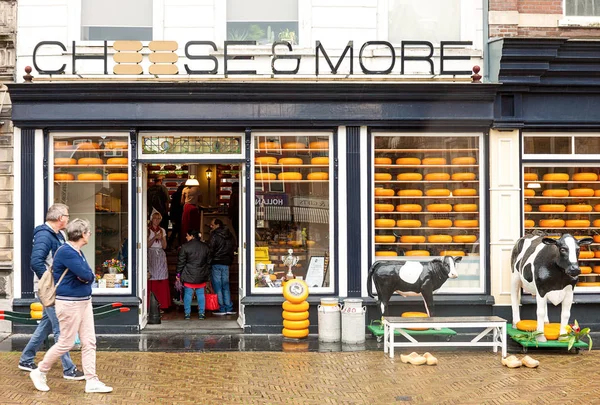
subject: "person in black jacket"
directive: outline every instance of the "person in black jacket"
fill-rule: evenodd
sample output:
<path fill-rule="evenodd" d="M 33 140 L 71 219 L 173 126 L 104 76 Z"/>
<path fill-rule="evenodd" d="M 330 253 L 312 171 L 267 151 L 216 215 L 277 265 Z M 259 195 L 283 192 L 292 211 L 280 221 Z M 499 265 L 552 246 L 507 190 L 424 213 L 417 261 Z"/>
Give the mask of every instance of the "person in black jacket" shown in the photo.
<path fill-rule="evenodd" d="M 210 276 L 210 251 L 208 246 L 200 240 L 201 235 L 198 230 L 189 230 L 186 235 L 187 242 L 181 247 L 178 258 L 177 271 L 177 277 L 183 283 L 184 289 L 184 319 L 190 320 L 192 296 L 195 290 L 198 303 L 199 319 L 205 319 L 205 304 L 204 289 Z"/>
<path fill-rule="evenodd" d="M 216 218 L 211 222 L 211 236 L 209 241 L 209 245 L 212 258 L 212 285 L 214 290 L 217 295 L 220 308 L 218 312 L 212 313 L 217 316 L 228 315 L 234 315 L 237 313 L 233 309 L 231 298 L 229 282 L 229 266 L 233 263 L 234 249 L 233 236 L 220 219 Z"/>

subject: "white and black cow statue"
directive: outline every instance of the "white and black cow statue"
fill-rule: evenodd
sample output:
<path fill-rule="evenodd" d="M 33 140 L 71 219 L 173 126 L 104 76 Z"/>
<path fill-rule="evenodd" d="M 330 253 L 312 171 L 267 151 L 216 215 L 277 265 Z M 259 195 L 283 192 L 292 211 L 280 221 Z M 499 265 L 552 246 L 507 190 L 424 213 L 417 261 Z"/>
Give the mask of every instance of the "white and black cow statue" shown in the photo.
<path fill-rule="evenodd" d="M 445 256 L 443 260 L 437 259 L 425 262 L 413 261 L 377 261 L 372 265 L 368 275 L 367 287 L 369 296 L 374 298 L 372 291 L 372 281 L 377 289 L 378 302 L 383 316 L 387 315 L 388 303 L 393 293 L 397 292 L 404 296 L 421 294 L 425 303 L 426 311 L 429 316 L 434 316 L 434 307 L 433 294 L 445 283 L 448 278 L 457 278 L 456 264 L 460 262 L 462 257 Z"/>
<path fill-rule="evenodd" d="M 566 326 L 569 321 L 571 308 L 573 300 L 573 289 L 581 272 L 578 262 L 580 245 L 588 245 L 594 241 L 590 236 L 578 239 L 569 234 L 563 234 L 559 239 L 536 235 L 526 235 L 518 240 L 512 250 L 511 261 L 512 276 L 511 281 L 511 298 L 513 321 L 513 328 L 520 320 L 519 308 L 521 287 L 527 292 L 535 295 L 537 307 L 537 331 L 543 332 L 537 336 L 538 341 L 545 342 L 544 331 L 544 324 L 549 322 L 547 310 L 547 302 L 549 301 L 555 305 L 562 303 L 561 311 L 560 334 L 566 334 Z"/>

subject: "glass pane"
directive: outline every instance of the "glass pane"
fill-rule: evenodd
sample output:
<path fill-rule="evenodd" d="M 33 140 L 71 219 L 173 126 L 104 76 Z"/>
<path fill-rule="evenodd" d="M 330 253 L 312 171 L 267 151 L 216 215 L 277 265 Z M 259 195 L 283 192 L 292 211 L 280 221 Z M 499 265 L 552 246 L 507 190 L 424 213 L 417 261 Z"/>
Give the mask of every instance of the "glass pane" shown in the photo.
<path fill-rule="evenodd" d="M 68 137 L 54 136 L 54 202 L 67 204 L 70 209 L 70 219 L 83 218 L 90 221 L 92 232 L 88 243 L 82 249 L 91 268 L 95 271 L 98 281 L 93 290 L 126 287 L 131 276 L 129 268 L 128 251 L 128 136 L 104 136 L 85 135 Z"/>
<path fill-rule="evenodd" d="M 575 154 L 600 154 L 600 137 L 575 137 Z"/>
<path fill-rule="evenodd" d="M 181 136 L 153 135 L 142 135 L 143 154 L 241 154 L 242 136 L 201 136 L 197 135 Z"/>
<path fill-rule="evenodd" d="M 329 136 L 298 136 L 290 135 L 255 136 L 255 227 L 256 232 L 254 285 L 259 288 L 280 287 L 282 278 L 301 277 L 312 287 L 330 287 L 333 279 L 329 261 L 330 255 L 330 185 L 331 171 L 329 161 Z M 290 251 L 293 257 L 285 260 Z"/>
<path fill-rule="evenodd" d="M 104 0 L 100 1 L 96 0 L 81 0 L 81 26 L 98 26 L 147 27 L 152 27 L 153 19 L 153 0 Z"/>
<path fill-rule="evenodd" d="M 287 41 L 293 44 L 298 44 L 298 23 L 293 21 L 275 22 L 251 21 L 253 22 L 227 22 L 227 40 L 253 40 L 260 44 L 269 44 L 278 41 Z"/>
<path fill-rule="evenodd" d="M 298 0 L 227 0 L 227 22 L 238 21 L 298 21 Z"/>
<path fill-rule="evenodd" d="M 524 154 L 572 154 L 571 141 L 571 137 L 547 136 L 524 136 Z"/>
<path fill-rule="evenodd" d="M 127 40 L 152 41 L 152 27 L 82 27 L 82 40 L 103 40 L 111 41 L 122 40 Z"/>
<path fill-rule="evenodd" d="M 600 0 L 565 0 L 566 6 L 566 16 L 600 16 Z"/>
<path fill-rule="evenodd" d="M 374 137 L 375 148 L 373 182 L 374 196 L 374 242 L 375 260 L 384 260 L 404 255 L 419 260 L 428 260 L 438 256 L 466 256 L 459 265 L 459 278 L 446 281 L 444 289 L 461 288 L 482 288 L 482 278 L 480 263 L 480 224 L 481 213 L 479 161 L 480 163 L 479 136 L 424 136 L 404 135 L 379 135 Z"/>
<path fill-rule="evenodd" d="M 389 0 L 388 27 L 389 41 L 394 44 L 398 44 L 404 40 L 425 40 L 437 43 L 443 40 L 460 40 L 461 11 L 461 0 L 431 0 L 426 2 L 419 0 Z"/>

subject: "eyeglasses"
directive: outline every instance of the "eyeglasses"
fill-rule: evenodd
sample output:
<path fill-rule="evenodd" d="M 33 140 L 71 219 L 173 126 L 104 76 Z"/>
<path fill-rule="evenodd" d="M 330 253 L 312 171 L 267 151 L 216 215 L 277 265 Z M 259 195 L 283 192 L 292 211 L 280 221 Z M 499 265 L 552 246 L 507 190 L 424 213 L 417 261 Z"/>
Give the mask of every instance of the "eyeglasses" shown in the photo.
<path fill-rule="evenodd" d="M 71 216 L 68 214 L 64 214 L 61 216 L 69 218 Z"/>

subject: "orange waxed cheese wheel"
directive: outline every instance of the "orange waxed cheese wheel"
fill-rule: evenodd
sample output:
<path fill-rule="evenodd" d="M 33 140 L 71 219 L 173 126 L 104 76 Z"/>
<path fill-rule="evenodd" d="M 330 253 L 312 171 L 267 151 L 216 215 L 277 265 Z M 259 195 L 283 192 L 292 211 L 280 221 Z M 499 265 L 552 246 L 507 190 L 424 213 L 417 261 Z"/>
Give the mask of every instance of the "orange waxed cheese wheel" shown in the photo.
<path fill-rule="evenodd" d="M 596 227 L 600 227 L 600 219 L 597 219 L 593 221 L 593 226 Z M 594 235 L 594 237 L 598 236 L 598 241 L 594 240 L 597 242 L 600 242 L 600 235 Z"/>
<path fill-rule="evenodd" d="M 276 175 L 273 173 L 256 173 L 255 175 L 255 179 L 258 180 L 274 180 L 276 179 Z"/>
<path fill-rule="evenodd" d="M 283 173 L 279 173 L 278 176 L 277 176 L 279 180 L 302 180 L 302 174 L 297 172 L 281 172 Z"/>
<path fill-rule="evenodd" d="M 78 165 L 96 165 L 103 164 L 103 160 L 99 158 L 81 158 L 79 159 L 78 160 Z"/>
<path fill-rule="evenodd" d="M 542 195 L 548 197 L 568 197 L 569 195 L 569 191 L 565 189 L 547 189 L 542 192 Z"/>
<path fill-rule="evenodd" d="M 528 204 L 525 204 L 524 207 L 524 211 L 527 212 L 531 212 L 533 208 L 532 209 L 532 205 Z"/>
<path fill-rule="evenodd" d="M 478 207 L 477 204 L 455 204 L 453 208 L 454 211 L 459 212 L 473 212 L 477 211 Z"/>
<path fill-rule="evenodd" d="M 425 175 L 425 180 L 432 181 L 442 181 L 449 180 L 451 176 L 447 173 L 429 173 Z"/>
<path fill-rule="evenodd" d="M 422 180 L 423 176 L 419 173 L 401 173 L 397 175 L 397 180 L 406 181 L 417 181 Z"/>
<path fill-rule="evenodd" d="M 566 206 L 562 204 L 543 204 L 539 206 L 539 211 L 542 212 L 563 212 L 566 210 Z"/>
<path fill-rule="evenodd" d="M 592 251 L 580 251 L 579 258 L 581 259 L 585 259 L 594 258 L 594 252 Z"/>
<path fill-rule="evenodd" d="M 474 235 L 454 235 L 453 238 L 453 242 L 458 243 L 472 243 L 476 242 L 478 236 Z"/>
<path fill-rule="evenodd" d="M 126 173 L 111 173 L 107 175 L 107 179 L 110 180 L 127 180 L 128 178 L 128 174 Z"/>
<path fill-rule="evenodd" d="M 306 144 L 298 142 L 288 142 L 283 144 L 283 149 L 306 149 Z"/>
<path fill-rule="evenodd" d="M 93 173 L 80 173 L 82 174 L 78 174 L 77 179 L 80 180 L 102 180 L 103 178 L 101 174 Z"/>
<path fill-rule="evenodd" d="M 405 252 L 405 256 L 430 256 L 430 255 L 429 251 L 425 250 L 410 250 Z"/>
<path fill-rule="evenodd" d="M 452 192 L 454 196 L 476 196 L 477 194 L 477 190 L 470 188 L 458 188 L 460 189 L 456 189 Z"/>
<path fill-rule="evenodd" d="M 403 243 L 422 243 L 426 240 L 425 236 L 419 235 L 402 235 L 400 241 Z"/>
<path fill-rule="evenodd" d="M 473 157 L 456 157 L 451 160 L 451 163 L 454 165 L 472 165 L 476 163 L 476 159 Z"/>
<path fill-rule="evenodd" d="M 594 206 L 594 211 L 598 211 L 596 212 L 600 211 L 600 204 L 598 204 Z"/>
<path fill-rule="evenodd" d="M 396 206 L 396 211 L 401 212 L 421 212 L 422 210 L 422 206 L 418 204 L 401 204 Z"/>
<path fill-rule="evenodd" d="M 399 220 L 395 223 L 397 227 L 410 228 L 417 228 L 421 226 L 421 221 L 417 220 Z"/>
<path fill-rule="evenodd" d="M 593 269 L 593 273 L 596 274 L 600 274 L 600 266 L 594 266 Z"/>
<path fill-rule="evenodd" d="M 392 179 L 392 175 L 388 173 L 375 173 L 374 177 L 376 181 L 388 181 Z"/>
<path fill-rule="evenodd" d="M 531 220 L 526 220 L 524 221 L 524 225 L 526 228 L 530 228 L 535 226 L 535 221 Z"/>
<path fill-rule="evenodd" d="M 594 190 L 590 188 L 573 188 L 575 189 L 570 189 L 569 192 L 570 196 L 579 197 L 590 197 L 594 196 Z"/>
<path fill-rule="evenodd" d="M 451 243 L 453 239 L 451 235 L 437 235 L 433 234 L 435 235 L 429 235 L 427 239 L 428 239 L 428 242 L 433 243 Z"/>
<path fill-rule="evenodd" d="M 566 210 L 568 212 L 591 212 L 592 210 L 592 206 L 588 204 L 569 204 L 571 205 L 567 205 Z"/>
<path fill-rule="evenodd" d="M 430 190 L 426 190 L 425 194 L 428 196 L 449 196 L 450 194 L 450 190 L 446 189 L 428 189 Z"/>
<path fill-rule="evenodd" d="M 396 225 L 396 221 L 392 219 L 376 219 L 375 222 L 375 227 L 380 228 L 384 228 L 395 227 Z"/>
<path fill-rule="evenodd" d="M 278 162 L 279 164 L 284 165 L 301 165 L 303 164 L 303 160 L 300 158 L 280 158 Z"/>
<path fill-rule="evenodd" d="M 375 242 L 378 243 L 394 243 L 396 240 L 396 236 L 392 235 L 375 235 Z"/>
<path fill-rule="evenodd" d="M 278 161 L 277 158 L 271 156 L 268 156 L 264 157 L 256 157 L 255 159 L 255 163 L 258 165 L 264 165 L 277 164 Z"/>
<path fill-rule="evenodd" d="M 375 204 L 375 212 L 393 212 L 394 210 L 394 205 L 392 204 Z"/>
<path fill-rule="evenodd" d="M 448 228 L 452 226 L 452 221 L 449 219 L 430 219 L 432 220 L 428 220 L 427 225 L 428 223 L 428 227 L 437 228 Z"/>
<path fill-rule="evenodd" d="M 77 148 L 81 150 L 88 150 L 95 149 L 99 149 L 99 144 L 94 142 L 85 142 L 77 144 Z"/>
<path fill-rule="evenodd" d="M 310 325 L 310 321 L 308 319 L 301 321 L 297 321 L 283 320 L 284 331 L 285 330 L 301 333 L 305 333 L 304 332 Z M 289 332 L 285 332 L 288 333 L 289 335 Z"/>
<path fill-rule="evenodd" d="M 560 334 L 560 324 L 555 323 L 551 323 L 549 324 L 545 324 L 544 327 L 544 336 L 545 336 L 547 340 L 556 340 L 559 338 Z"/>
<path fill-rule="evenodd" d="M 326 172 L 312 172 L 307 175 L 307 179 L 310 180 L 328 180 L 328 175 L 330 175 Z"/>
<path fill-rule="evenodd" d="M 394 190 L 393 189 L 379 188 L 375 188 L 375 196 L 394 196 L 395 194 Z"/>
<path fill-rule="evenodd" d="M 54 142 L 54 149 L 64 150 L 65 149 L 70 149 L 74 146 L 69 143 L 64 141 L 57 141 L 59 142 Z"/>
<path fill-rule="evenodd" d="M 445 250 L 440 252 L 440 256 L 465 256 L 465 254 L 463 251 L 453 250 Z"/>
<path fill-rule="evenodd" d="M 259 145 L 259 149 L 280 149 L 281 146 L 279 142 L 260 142 Z"/>
<path fill-rule="evenodd" d="M 577 281 L 576 286 L 585 287 L 600 287 L 600 282 L 578 282 Z"/>
<path fill-rule="evenodd" d="M 285 310 L 282 312 L 282 316 L 284 320 L 296 321 L 300 321 L 305 320 L 309 318 L 309 311 L 300 311 L 294 312 Z"/>
<path fill-rule="evenodd" d="M 524 173 L 524 181 L 537 181 L 538 179 L 538 175 L 535 173 Z"/>
<path fill-rule="evenodd" d="M 472 219 L 468 220 L 462 219 L 456 219 L 458 220 L 454 220 L 454 226 L 457 227 L 461 228 L 462 227 L 478 227 L 478 220 Z"/>
<path fill-rule="evenodd" d="M 55 158 L 54 160 L 54 164 L 57 165 L 75 165 L 77 164 L 77 160 L 72 158 Z"/>
<path fill-rule="evenodd" d="M 403 158 L 400 158 L 396 159 L 396 164 L 399 165 L 419 165 L 421 164 L 421 160 L 419 158 L 411 157 L 407 157 Z"/>
<path fill-rule="evenodd" d="M 312 149 L 327 149 L 329 148 L 329 144 L 328 141 L 312 141 L 314 142 L 310 142 L 309 147 Z"/>
<path fill-rule="evenodd" d="M 75 178 L 73 174 L 67 173 L 55 173 L 54 176 L 54 180 L 74 180 Z"/>
<path fill-rule="evenodd" d="M 590 221 L 588 220 L 576 219 L 572 219 L 570 220 L 566 220 L 565 223 L 567 227 L 589 227 L 590 225 Z"/>
<path fill-rule="evenodd" d="M 374 159 L 374 163 L 377 164 L 383 164 L 388 165 L 392 163 L 392 159 L 391 158 L 387 158 L 377 157 Z"/>
<path fill-rule="evenodd" d="M 327 157 L 313 157 L 311 160 L 311 164 L 316 165 L 328 165 L 329 163 L 329 158 Z"/>
<path fill-rule="evenodd" d="M 422 164 L 425 165 L 446 165 L 447 162 L 445 158 L 437 157 L 432 157 L 430 158 L 426 158 L 422 159 Z"/>
<path fill-rule="evenodd" d="M 427 313 L 419 312 L 405 312 L 403 313 L 402 313 L 401 317 L 420 317 L 427 318 L 428 316 L 428 314 Z M 422 328 L 405 328 L 410 330 L 421 331 L 427 330 L 429 329 L 424 327 Z"/>
<path fill-rule="evenodd" d="M 452 206 L 449 204 L 431 204 L 427 205 L 427 211 L 434 212 L 448 212 L 452 211 Z"/>
<path fill-rule="evenodd" d="M 397 194 L 399 196 L 422 196 L 423 194 L 424 193 L 420 190 L 414 189 L 407 189 L 405 190 L 399 190 Z"/>
<path fill-rule="evenodd" d="M 539 226 L 542 227 L 550 227 L 561 228 L 565 226 L 565 220 L 559 219 L 541 219 L 539 222 Z"/>
<path fill-rule="evenodd" d="M 109 149 L 127 149 L 128 147 L 128 142 L 124 141 L 110 141 L 106 143 L 106 148 Z"/>
<path fill-rule="evenodd" d="M 396 252 L 392 251 L 376 251 L 375 254 L 375 256 L 398 256 L 398 254 Z"/>
<path fill-rule="evenodd" d="M 537 328 L 537 321 L 535 320 L 522 320 L 518 322 L 517 322 L 516 326 L 518 330 L 530 332 L 535 331 Z"/>
<path fill-rule="evenodd" d="M 588 274 L 592 273 L 592 268 L 589 266 L 580 266 L 580 270 L 582 274 Z"/>
<path fill-rule="evenodd" d="M 531 189 L 525 189 L 524 191 L 524 195 L 527 196 L 535 196 L 535 191 Z"/>
<path fill-rule="evenodd" d="M 548 173 L 543 175 L 543 181 L 568 181 L 569 179 L 569 174 L 565 173 Z"/>
<path fill-rule="evenodd" d="M 468 172 L 463 172 L 461 173 L 456 173 L 452 174 L 452 180 L 458 180 L 462 181 L 475 180 L 477 174 Z"/>
<path fill-rule="evenodd" d="M 128 158 L 108 158 L 106 162 L 109 165 L 124 165 L 128 164 Z"/>
<path fill-rule="evenodd" d="M 572 179 L 575 181 L 597 181 L 599 176 L 595 173 L 583 172 L 581 173 L 574 173 Z"/>

